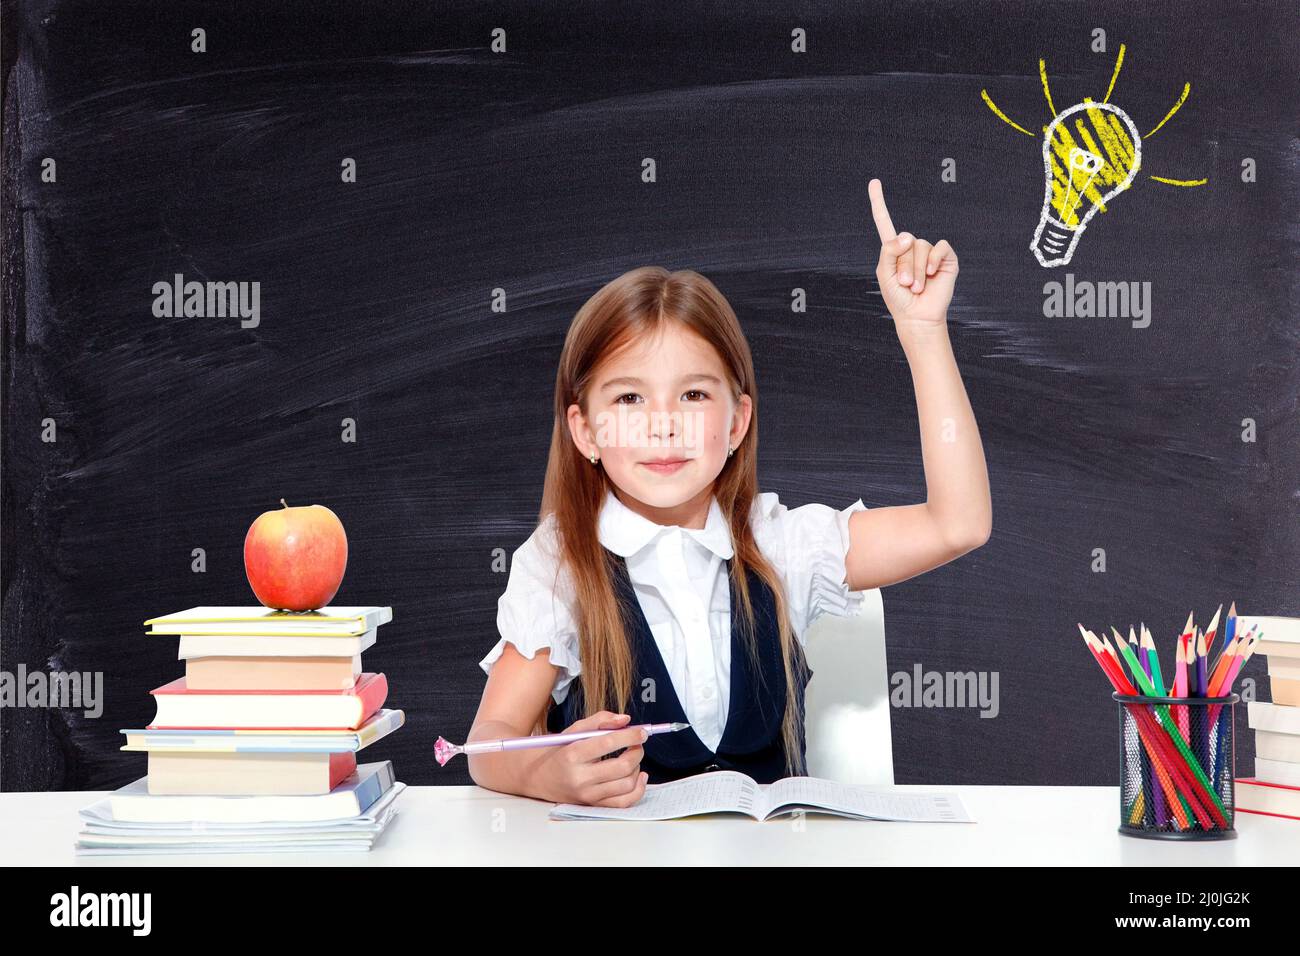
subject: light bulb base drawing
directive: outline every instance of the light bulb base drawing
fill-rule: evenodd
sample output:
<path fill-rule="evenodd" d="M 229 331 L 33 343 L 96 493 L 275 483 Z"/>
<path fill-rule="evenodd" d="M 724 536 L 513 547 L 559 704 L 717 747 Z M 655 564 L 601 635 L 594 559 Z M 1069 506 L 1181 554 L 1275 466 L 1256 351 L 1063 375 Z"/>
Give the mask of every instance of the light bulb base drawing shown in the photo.
<path fill-rule="evenodd" d="M 1084 227 L 1074 228 L 1068 227 L 1050 217 L 1045 211 L 1040 219 L 1034 234 L 1030 247 L 1042 267 L 1051 267 L 1068 264 L 1084 231 Z"/>

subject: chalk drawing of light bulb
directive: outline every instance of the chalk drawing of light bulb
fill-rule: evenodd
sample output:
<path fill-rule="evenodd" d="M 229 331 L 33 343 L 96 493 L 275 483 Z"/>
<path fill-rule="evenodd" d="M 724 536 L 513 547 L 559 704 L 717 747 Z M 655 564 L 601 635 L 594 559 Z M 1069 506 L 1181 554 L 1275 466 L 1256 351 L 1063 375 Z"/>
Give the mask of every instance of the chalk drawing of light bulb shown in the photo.
<path fill-rule="evenodd" d="M 1048 127 L 1043 144 L 1045 193 L 1041 215 L 1030 246 L 1040 265 L 1050 267 L 1069 263 L 1088 222 L 1121 192 L 1129 188 L 1141 166 L 1141 142 L 1135 125 L 1123 111 L 1111 105 L 1085 101 L 1058 114 Z M 1089 148 L 1076 146 L 1075 135 Z"/>
<path fill-rule="evenodd" d="M 1143 137 L 1126 112 L 1109 102 L 1123 65 L 1126 47 L 1121 44 L 1109 86 L 1101 103 L 1088 97 L 1058 114 L 1053 103 L 1044 59 L 1038 59 L 1043 93 L 1053 119 L 1043 127 L 1044 199 L 1041 214 L 1029 247 L 1041 265 L 1049 268 L 1069 263 L 1088 224 L 1098 212 L 1105 213 L 1114 197 L 1130 188 L 1142 165 L 1142 146 L 1174 116 L 1190 96 L 1190 83 L 1185 83 L 1181 95 L 1161 121 Z M 1026 136 L 1036 135 L 1006 115 L 983 89 L 980 97 L 998 118 Z M 1149 179 L 1168 186 L 1191 187 L 1205 185 L 1208 179 L 1182 180 L 1150 175 Z"/>

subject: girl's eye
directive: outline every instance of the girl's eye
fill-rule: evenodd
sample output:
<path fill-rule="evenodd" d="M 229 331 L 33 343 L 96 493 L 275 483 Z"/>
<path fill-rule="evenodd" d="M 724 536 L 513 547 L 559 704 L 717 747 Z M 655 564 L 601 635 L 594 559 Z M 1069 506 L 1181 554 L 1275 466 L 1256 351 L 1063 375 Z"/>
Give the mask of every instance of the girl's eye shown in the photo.
<path fill-rule="evenodd" d="M 633 404 L 640 400 L 640 396 L 636 393 L 624 393 L 615 399 L 615 404 Z M 707 400 L 708 394 L 700 390 L 688 390 L 682 397 L 692 401 Z M 629 398 L 631 401 L 624 401 Z"/>

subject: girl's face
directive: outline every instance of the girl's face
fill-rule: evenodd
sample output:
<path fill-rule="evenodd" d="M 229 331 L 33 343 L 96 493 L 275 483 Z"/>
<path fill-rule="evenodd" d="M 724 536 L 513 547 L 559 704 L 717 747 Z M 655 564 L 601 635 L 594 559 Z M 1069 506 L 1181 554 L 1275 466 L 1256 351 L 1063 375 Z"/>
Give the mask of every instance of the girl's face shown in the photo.
<path fill-rule="evenodd" d="M 734 399 L 724 366 L 714 348 L 695 332 L 676 322 L 667 322 L 660 334 L 638 342 L 597 366 L 587 398 L 586 414 L 577 403 L 568 408 L 570 432 L 581 453 L 589 459 L 594 453 L 627 504 L 661 523 L 681 523 L 683 504 L 693 513 L 702 501 L 705 516 L 713 482 L 727 461 L 729 447 L 738 447 L 748 428 L 753 404 L 748 394 Z"/>

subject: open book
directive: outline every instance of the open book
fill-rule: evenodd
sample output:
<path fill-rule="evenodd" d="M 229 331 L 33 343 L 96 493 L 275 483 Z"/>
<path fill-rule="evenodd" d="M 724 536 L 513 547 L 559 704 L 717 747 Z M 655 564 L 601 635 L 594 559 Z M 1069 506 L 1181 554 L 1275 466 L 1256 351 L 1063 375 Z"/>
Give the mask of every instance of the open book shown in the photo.
<path fill-rule="evenodd" d="M 833 814 L 854 819 L 920 822 L 973 822 L 957 794 L 912 792 L 839 783 L 826 779 L 803 776 L 788 777 L 771 784 L 760 784 L 745 774 L 734 771 L 712 771 L 657 785 L 648 785 L 640 802 L 629 808 L 613 808 L 560 803 L 549 813 L 552 820 L 665 820 L 710 813 L 743 813 L 759 821 L 803 811 Z"/>

